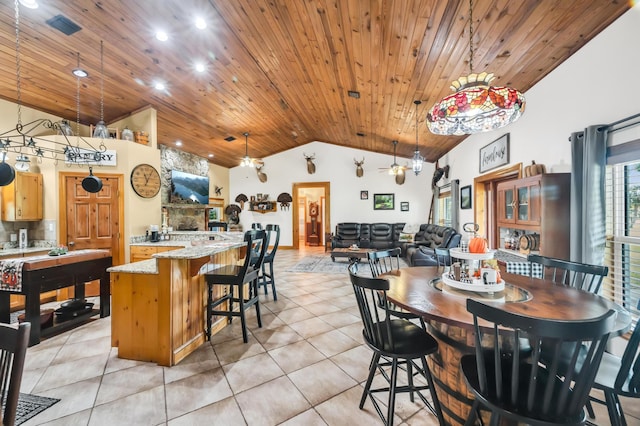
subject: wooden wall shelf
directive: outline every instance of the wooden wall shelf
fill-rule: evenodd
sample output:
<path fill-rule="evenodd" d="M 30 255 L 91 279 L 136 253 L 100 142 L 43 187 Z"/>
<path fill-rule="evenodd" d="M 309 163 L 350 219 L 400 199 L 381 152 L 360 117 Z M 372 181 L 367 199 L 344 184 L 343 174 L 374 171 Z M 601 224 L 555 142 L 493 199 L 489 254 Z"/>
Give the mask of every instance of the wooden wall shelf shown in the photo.
<path fill-rule="evenodd" d="M 259 202 L 249 202 L 249 211 L 255 212 L 263 214 L 277 211 L 277 203 L 274 201 L 263 201 Z"/>

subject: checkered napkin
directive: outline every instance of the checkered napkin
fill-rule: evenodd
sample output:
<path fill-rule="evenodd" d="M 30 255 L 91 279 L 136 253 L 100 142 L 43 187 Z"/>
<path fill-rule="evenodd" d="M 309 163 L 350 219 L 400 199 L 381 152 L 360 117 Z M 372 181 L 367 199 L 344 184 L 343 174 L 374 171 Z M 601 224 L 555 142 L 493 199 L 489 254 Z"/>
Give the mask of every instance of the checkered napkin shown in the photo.
<path fill-rule="evenodd" d="M 22 292 L 22 274 L 24 261 L 21 259 L 8 259 L 0 261 L 0 291 L 18 292 Z"/>
<path fill-rule="evenodd" d="M 533 267 L 533 278 L 542 278 L 542 265 L 536 263 L 526 262 L 514 262 L 506 261 L 506 272 L 514 274 L 529 276 L 530 274 L 531 267 Z"/>

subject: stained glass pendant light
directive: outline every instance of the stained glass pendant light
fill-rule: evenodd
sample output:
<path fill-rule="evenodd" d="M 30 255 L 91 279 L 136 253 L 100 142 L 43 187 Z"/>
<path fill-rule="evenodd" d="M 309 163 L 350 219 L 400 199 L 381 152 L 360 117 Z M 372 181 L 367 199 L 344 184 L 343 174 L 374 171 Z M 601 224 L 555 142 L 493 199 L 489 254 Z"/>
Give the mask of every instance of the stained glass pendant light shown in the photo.
<path fill-rule="evenodd" d="M 100 112 L 100 120 L 97 124 L 95 128 L 93 133 L 93 137 L 96 138 L 109 139 L 109 133 L 108 129 L 105 124 L 104 119 L 104 78 L 103 55 L 103 41 L 101 40 L 100 52 L 101 70 L 101 89 Z"/>
<path fill-rule="evenodd" d="M 525 110 L 525 98 L 518 90 L 508 87 L 498 87 L 489 85 L 494 78 L 493 73 L 483 72 L 479 74 L 473 73 L 473 33 L 472 0 L 469 0 L 469 24 L 470 74 L 459 78 L 452 82 L 451 88 L 455 93 L 445 97 L 434 105 L 427 114 L 427 126 L 432 133 L 440 135 L 458 135 L 478 133 L 497 129 L 505 126 L 517 120 Z"/>
<path fill-rule="evenodd" d="M 414 153 L 412 160 L 412 169 L 416 176 L 421 172 L 423 167 L 424 157 L 420 153 L 418 143 L 418 128 L 419 123 L 418 116 L 418 106 L 422 102 L 419 100 L 415 100 L 414 103 L 416 106 L 415 117 L 416 115 L 416 145 Z"/>

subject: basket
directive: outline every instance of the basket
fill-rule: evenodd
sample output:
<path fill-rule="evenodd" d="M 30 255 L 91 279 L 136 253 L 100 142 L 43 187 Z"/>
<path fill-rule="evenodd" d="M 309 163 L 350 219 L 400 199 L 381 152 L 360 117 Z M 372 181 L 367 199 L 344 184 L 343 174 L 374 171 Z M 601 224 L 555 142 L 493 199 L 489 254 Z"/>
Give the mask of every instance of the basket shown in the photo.
<path fill-rule="evenodd" d="M 149 144 L 149 134 L 146 132 L 140 131 L 136 131 L 138 132 L 134 132 L 134 140 L 135 142 L 140 144 L 147 145 Z"/>

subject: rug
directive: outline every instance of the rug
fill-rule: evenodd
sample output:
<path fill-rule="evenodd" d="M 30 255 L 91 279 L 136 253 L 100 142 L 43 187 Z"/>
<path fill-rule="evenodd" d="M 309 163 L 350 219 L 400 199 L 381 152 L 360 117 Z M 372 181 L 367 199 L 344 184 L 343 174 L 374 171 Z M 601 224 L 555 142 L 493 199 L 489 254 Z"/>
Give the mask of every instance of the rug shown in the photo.
<path fill-rule="evenodd" d="M 25 422 L 60 401 L 60 399 L 46 397 L 29 394 L 20 393 L 17 408 L 15 425 L 19 425 Z"/>
<path fill-rule="evenodd" d="M 336 274 L 348 274 L 349 261 L 345 258 L 336 258 L 335 262 L 332 261 L 330 255 L 324 256 L 306 256 L 293 266 L 285 270 L 288 272 L 323 273 Z M 365 259 L 365 263 L 361 263 L 360 268 L 365 272 L 369 270 L 369 267 Z M 400 267 L 407 267 L 406 261 L 405 263 L 403 259 L 400 259 Z"/>

